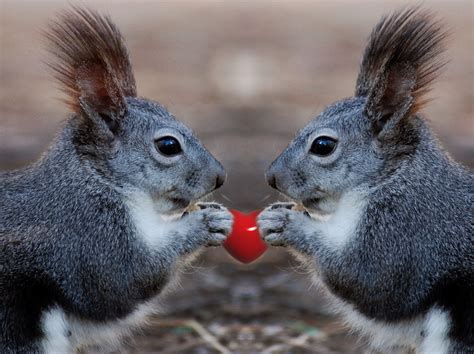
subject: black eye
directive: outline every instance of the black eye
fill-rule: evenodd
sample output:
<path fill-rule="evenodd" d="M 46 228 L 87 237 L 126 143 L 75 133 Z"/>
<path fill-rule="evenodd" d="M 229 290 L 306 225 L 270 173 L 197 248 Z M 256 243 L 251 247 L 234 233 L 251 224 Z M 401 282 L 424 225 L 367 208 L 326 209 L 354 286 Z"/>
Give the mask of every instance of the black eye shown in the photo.
<path fill-rule="evenodd" d="M 311 146 L 310 151 L 312 153 L 319 156 L 327 156 L 334 152 L 336 148 L 337 144 L 337 140 L 333 138 L 326 136 L 320 136 L 314 140 Z"/>
<path fill-rule="evenodd" d="M 182 150 L 181 146 L 177 139 L 171 136 L 165 136 L 155 140 L 155 145 L 158 151 L 162 154 L 166 156 L 174 156 L 179 154 L 183 151 Z"/>

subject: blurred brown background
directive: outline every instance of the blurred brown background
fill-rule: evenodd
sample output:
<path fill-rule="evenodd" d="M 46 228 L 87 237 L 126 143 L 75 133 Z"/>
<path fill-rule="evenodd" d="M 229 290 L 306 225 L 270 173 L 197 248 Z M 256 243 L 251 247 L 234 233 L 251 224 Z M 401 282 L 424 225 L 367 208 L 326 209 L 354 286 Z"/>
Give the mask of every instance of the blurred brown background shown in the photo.
<path fill-rule="evenodd" d="M 276 200 L 275 194 L 266 186 L 263 176 L 265 169 L 301 127 L 331 102 L 353 94 L 359 61 L 368 34 L 382 14 L 412 3 L 395 1 L 180 1 L 80 1 L 110 14 L 123 32 L 130 50 L 140 95 L 157 100 L 194 129 L 205 144 L 224 164 L 228 173 L 228 182 L 215 197 L 230 207 L 245 210 L 256 209 Z M 324 302 L 285 252 L 273 250 L 251 266 L 241 266 L 221 250 L 207 252 L 191 273 L 183 275 L 182 286 L 166 301 L 164 315 L 154 318 L 150 329 L 138 334 L 128 345 L 129 352 L 187 352 L 206 353 L 215 351 L 286 353 L 317 352 L 364 352 L 364 343 L 356 341 L 328 314 Z M 48 58 L 40 34 L 57 11 L 67 7 L 70 2 L 18 1 L 1 0 L 0 8 L 0 169 L 7 170 L 20 167 L 38 158 L 68 115 L 67 108 L 57 100 L 60 95 L 43 62 Z M 424 111 L 447 149 L 457 160 L 474 167 L 473 70 L 473 6 L 471 1 L 426 2 L 422 4 L 437 14 L 452 31 L 448 55 L 450 62 L 431 95 L 435 99 Z"/>

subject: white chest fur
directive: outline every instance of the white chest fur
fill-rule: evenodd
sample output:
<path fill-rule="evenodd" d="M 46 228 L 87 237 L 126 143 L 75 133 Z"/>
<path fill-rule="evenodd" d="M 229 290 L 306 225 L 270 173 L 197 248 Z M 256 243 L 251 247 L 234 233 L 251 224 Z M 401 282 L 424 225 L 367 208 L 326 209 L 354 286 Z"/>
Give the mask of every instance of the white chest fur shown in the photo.
<path fill-rule="evenodd" d="M 317 221 L 311 226 L 317 229 L 322 241 L 329 247 L 336 250 L 343 248 L 354 236 L 360 219 L 366 206 L 365 194 L 361 192 L 351 192 L 342 196 L 337 200 L 328 205 L 321 206 L 327 210 L 322 214 L 314 214 L 312 215 Z"/>
<path fill-rule="evenodd" d="M 157 203 L 152 200 L 148 195 L 142 194 L 136 194 L 127 198 L 127 204 L 131 218 L 137 231 L 139 237 L 146 245 L 155 250 L 165 248 L 171 242 L 171 230 L 177 227 L 177 223 L 172 222 L 172 218 L 165 215 L 159 210 L 157 208 Z"/>

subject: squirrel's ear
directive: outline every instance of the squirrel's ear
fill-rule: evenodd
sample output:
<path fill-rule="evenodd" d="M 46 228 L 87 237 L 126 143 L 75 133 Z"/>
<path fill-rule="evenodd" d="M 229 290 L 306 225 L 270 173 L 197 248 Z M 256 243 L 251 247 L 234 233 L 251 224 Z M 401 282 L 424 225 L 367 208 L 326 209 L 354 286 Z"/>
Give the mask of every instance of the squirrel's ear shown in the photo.
<path fill-rule="evenodd" d="M 56 58 L 55 62 L 49 64 L 67 97 L 65 101 L 73 111 L 90 119 L 102 119 L 113 133 L 117 129 L 127 110 L 126 97 L 136 97 L 135 82 L 127 49 L 119 31 L 110 19 L 90 10 L 74 7 L 72 11 L 64 12 L 45 34 L 51 45 L 49 50 Z"/>
<path fill-rule="evenodd" d="M 373 30 L 363 56 L 359 75 L 357 81 L 356 96 L 367 97 L 365 109 L 367 115 L 373 122 L 374 130 L 377 135 L 384 131 L 389 131 L 405 118 L 416 114 L 427 101 L 426 94 L 430 89 L 430 85 L 437 77 L 445 62 L 441 57 L 444 50 L 443 44 L 446 34 L 438 22 L 434 21 L 428 13 L 419 13 L 418 8 L 411 8 L 383 18 Z"/>

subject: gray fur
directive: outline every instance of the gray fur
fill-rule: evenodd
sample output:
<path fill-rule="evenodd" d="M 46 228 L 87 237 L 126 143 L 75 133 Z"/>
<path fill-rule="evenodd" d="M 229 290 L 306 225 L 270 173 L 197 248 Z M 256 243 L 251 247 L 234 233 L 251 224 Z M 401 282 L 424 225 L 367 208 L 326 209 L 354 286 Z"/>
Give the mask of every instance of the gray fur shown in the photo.
<path fill-rule="evenodd" d="M 258 222 L 263 238 L 270 244 L 289 247 L 309 263 L 326 289 L 336 302 L 377 323 L 395 326 L 402 323 L 414 323 L 432 310 L 440 310 L 450 318 L 446 341 L 442 340 L 449 352 L 474 352 L 474 175 L 451 159 L 442 148 L 428 125 L 418 112 L 424 93 L 439 69 L 440 42 L 444 37 L 437 23 L 432 23 L 430 17 L 410 9 L 383 19 L 372 34 L 363 60 L 357 88 L 357 97 L 342 100 L 330 106 L 302 130 L 267 170 L 267 180 L 280 191 L 305 206 L 311 215 L 283 205 L 270 207 L 260 214 Z M 319 157 L 309 152 L 312 141 L 320 135 L 329 135 L 338 139 L 337 150 L 327 157 Z M 431 336 L 421 327 L 415 347 L 419 350 L 435 342 L 435 333 Z M 373 50 L 388 41 L 391 45 L 383 50 Z M 421 67 L 425 75 L 416 75 Z M 337 220 L 339 225 L 332 225 L 330 220 Z M 383 58 L 371 58 L 366 56 L 377 55 Z"/>
<path fill-rule="evenodd" d="M 119 33 L 110 21 L 91 11 L 77 10 L 62 17 L 62 26 L 71 30 L 72 34 L 55 30 L 55 36 L 62 35 L 61 44 L 78 39 L 73 30 L 83 31 L 93 40 L 85 45 L 98 50 L 89 51 L 90 59 L 80 59 L 79 64 L 86 67 L 79 76 L 70 76 L 65 85 L 76 85 L 73 79 L 81 81 L 74 92 L 69 91 L 71 107 L 77 111 L 70 117 L 52 145 L 39 161 L 24 169 L 0 174 L 0 353 L 41 351 L 45 334 L 41 320 L 46 311 L 57 308 L 78 321 L 101 325 L 122 319 L 161 293 L 175 273 L 181 261 L 203 247 L 220 245 L 231 230 L 232 215 L 220 205 L 201 204 L 201 209 L 163 223 L 164 230 L 156 244 L 144 238 L 132 212 L 133 203 L 141 207 L 141 202 L 152 200 L 152 220 L 164 220 L 168 216 L 182 214 L 185 207 L 211 192 L 222 183 L 225 176 L 224 168 L 202 145 L 192 132 L 160 105 L 149 100 L 134 97 L 134 80 L 129 65 L 95 65 L 104 62 L 99 54 L 104 43 L 115 43 L 118 50 L 114 55 L 127 55 Z M 174 135 L 181 143 L 184 153 L 170 158 L 163 156 L 156 150 L 154 139 L 164 135 Z M 79 49 L 70 43 L 68 64 L 60 69 L 74 72 L 76 63 L 72 54 Z M 66 325 L 64 338 L 75 338 Z M 93 63 L 93 75 L 88 77 L 89 63 Z M 159 230 L 147 229 L 145 233 L 152 235 Z M 128 63 L 128 57 L 118 61 Z"/>

